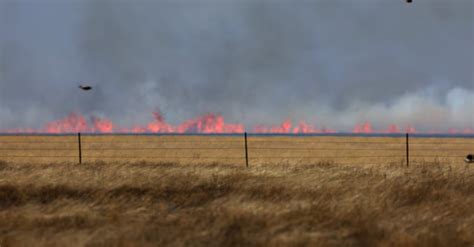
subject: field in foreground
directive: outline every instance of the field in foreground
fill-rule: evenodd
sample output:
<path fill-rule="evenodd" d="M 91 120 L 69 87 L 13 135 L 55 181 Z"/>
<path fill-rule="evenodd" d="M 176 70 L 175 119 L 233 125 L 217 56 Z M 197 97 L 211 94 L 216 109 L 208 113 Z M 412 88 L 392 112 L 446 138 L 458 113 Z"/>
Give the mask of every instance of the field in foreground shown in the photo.
<path fill-rule="evenodd" d="M 418 164 L 407 168 L 400 165 L 344 165 L 329 163 L 301 165 L 262 165 L 245 168 L 239 166 L 212 164 L 197 165 L 154 163 L 87 163 L 82 165 L 65 163 L 47 164 L 10 163 L 0 162 L 0 246 L 236 246 L 260 245 L 293 246 L 300 245 L 325 246 L 473 246 L 474 240 L 474 167 L 462 164 L 448 165 L 437 163 Z"/>

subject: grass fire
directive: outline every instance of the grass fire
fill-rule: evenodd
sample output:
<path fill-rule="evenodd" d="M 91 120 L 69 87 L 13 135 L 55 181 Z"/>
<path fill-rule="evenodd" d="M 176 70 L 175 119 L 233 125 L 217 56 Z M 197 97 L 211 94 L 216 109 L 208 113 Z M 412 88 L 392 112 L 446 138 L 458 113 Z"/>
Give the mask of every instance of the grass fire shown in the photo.
<path fill-rule="evenodd" d="M 459 128 L 447 128 L 439 130 L 434 129 L 422 131 L 418 131 L 414 125 L 408 125 L 401 127 L 396 124 L 389 124 L 388 126 L 378 129 L 374 128 L 369 121 L 357 124 L 350 130 L 338 130 L 334 128 L 326 126 L 319 126 L 303 121 L 299 121 L 294 124 L 288 119 L 279 124 L 273 125 L 260 124 L 253 126 L 246 126 L 240 123 L 230 123 L 226 122 L 223 116 L 219 114 L 209 113 L 183 122 L 175 125 L 168 123 L 160 112 L 152 112 L 153 121 L 145 124 L 137 124 L 131 127 L 126 127 L 120 126 L 108 119 L 93 116 L 89 118 L 77 113 L 72 113 L 61 119 L 45 123 L 43 128 L 17 128 L 0 130 L 0 133 L 76 133 L 80 132 L 87 133 L 212 133 L 217 134 L 224 133 L 243 133 L 247 131 L 254 133 L 285 133 L 289 134 L 334 133 L 352 133 L 375 134 L 390 133 L 394 134 L 399 133 L 451 134 L 474 134 L 474 128 L 469 127 Z"/>
<path fill-rule="evenodd" d="M 224 0 L 60 1 L 0 0 L 0 247 L 21 246 L 403 246 L 474 246 L 474 46 L 474 0 Z"/>

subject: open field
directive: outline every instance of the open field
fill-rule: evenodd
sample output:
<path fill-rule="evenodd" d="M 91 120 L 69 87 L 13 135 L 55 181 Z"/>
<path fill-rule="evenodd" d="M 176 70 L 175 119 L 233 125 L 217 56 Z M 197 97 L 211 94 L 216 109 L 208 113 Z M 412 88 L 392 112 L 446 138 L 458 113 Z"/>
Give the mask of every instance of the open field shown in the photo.
<path fill-rule="evenodd" d="M 125 161 L 129 162 L 142 161 L 187 163 L 208 163 L 217 162 L 221 164 L 236 164 L 245 165 L 245 145 L 243 136 L 239 135 L 230 136 L 146 135 L 83 135 L 81 139 L 82 161 Z M 324 136 L 248 136 L 248 153 L 250 165 L 270 163 L 304 164 L 325 161 L 331 161 L 348 164 L 361 163 L 379 164 L 406 163 L 406 137 Z M 20 135 L 16 136 L 0 135 L 0 159 L 12 162 L 32 162 L 39 163 L 62 162 L 79 162 L 78 137 L 74 135 L 56 136 Z M 467 153 L 474 153 L 474 138 L 422 138 L 417 137 L 409 139 L 410 162 L 440 162 L 452 164 L 460 164 Z"/>
<path fill-rule="evenodd" d="M 243 168 L 239 165 L 209 164 L 194 165 L 190 164 L 152 163 L 87 162 L 81 165 L 69 163 L 14 163 L 0 162 L 0 246 L 7 246 L 237 246 L 298 246 L 302 245 L 317 246 L 472 246 L 474 242 L 474 166 L 465 164 L 418 163 L 407 168 L 397 164 L 373 165 L 362 163 L 347 165 L 326 162 L 310 164 L 264 164 Z"/>
<path fill-rule="evenodd" d="M 409 138 L 410 167 L 406 167 L 406 137 L 270 136 L 248 136 L 249 167 L 245 169 L 245 145 L 243 136 L 123 135 L 86 135 L 81 137 L 82 164 L 78 164 L 78 136 L 5 135 L 0 137 L 0 246 L 104 246 L 154 246 L 158 245 L 185 246 L 269 245 L 366 246 L 472 246 L 474 240 L 474 166 L 465 164 L 463 159 L 467 153 L 473 153 L 474 138 Z"/>

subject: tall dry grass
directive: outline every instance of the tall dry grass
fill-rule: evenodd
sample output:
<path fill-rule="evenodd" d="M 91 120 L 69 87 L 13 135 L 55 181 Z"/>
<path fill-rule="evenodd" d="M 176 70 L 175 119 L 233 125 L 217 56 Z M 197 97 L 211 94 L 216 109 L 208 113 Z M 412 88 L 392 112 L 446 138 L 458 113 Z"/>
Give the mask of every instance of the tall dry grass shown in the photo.
<path fill-rule="evenodd" d="M 0 162 L 0 246 L 7 246 L 238 246 L 449 246 L 473 246 L 474 239 L 474 166 L 425 163 L 406 168 L 403 164 L 371 165 L 344 165 L 327 162 L 306 165 L 274 164 L 261 165 L 245 168 L 240 165 L 204 164 L 200 166 L 168 163 L 110 163 L 99 162 L 82 164 L 62 163 L 45 164 Z"/>

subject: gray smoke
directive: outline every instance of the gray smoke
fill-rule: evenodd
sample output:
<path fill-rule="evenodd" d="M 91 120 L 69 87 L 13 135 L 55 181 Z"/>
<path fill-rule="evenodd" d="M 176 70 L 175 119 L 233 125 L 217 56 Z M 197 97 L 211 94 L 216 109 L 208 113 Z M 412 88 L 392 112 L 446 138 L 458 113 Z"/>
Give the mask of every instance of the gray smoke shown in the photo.
<path fill-rule="evenodd" d="M 360 122 L 371 121 L 376 127 L 383 128 L 390 124 L 413 125 L 421 129 L 474 127 L 474 2 L 470 0 L 416 0 L 410 6 L 402 0 L 342 0 L 248 1 L 244 0 L 204 1 L 40 1 L 0 1 L 0 129 L 19 127 L 39 127 L 49 121 L 77 112 L 90 116 L 106 117 L 123 126 L 151 121 L 153 111 L 161 111 L 169 122 L 176 123 L 210 112 L 221 113 L 228 122 L 240 122 L 250 126 L 259 123 L 274 124 L 287 118 L 306 121 L 339 129 L 347 129 Z M 90 93 L 80 92 L 77 87 L 81 83 L 88 83 L 95 87 Z"/>

